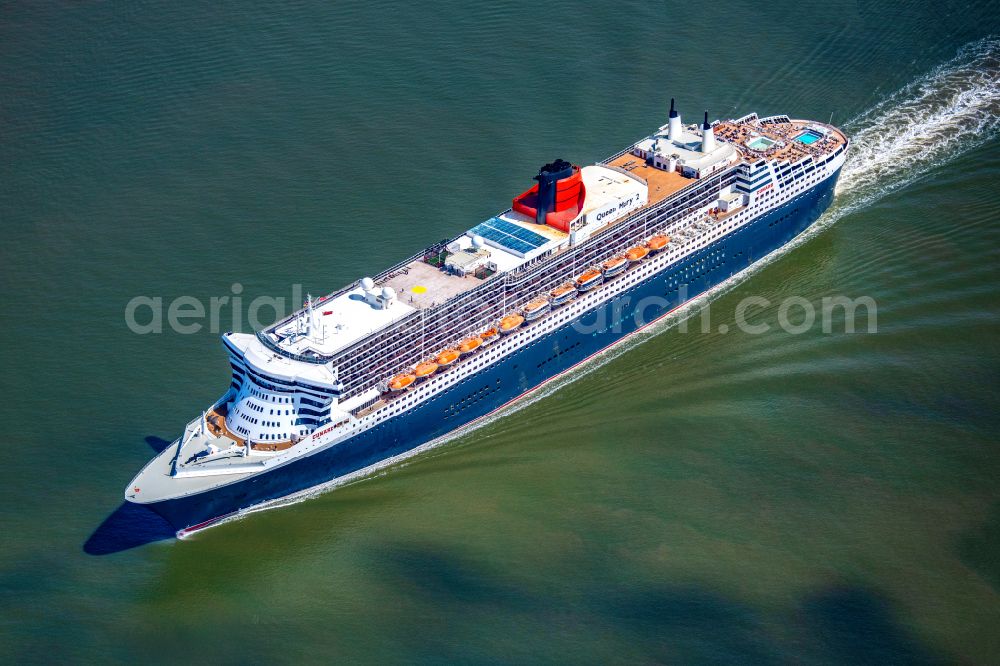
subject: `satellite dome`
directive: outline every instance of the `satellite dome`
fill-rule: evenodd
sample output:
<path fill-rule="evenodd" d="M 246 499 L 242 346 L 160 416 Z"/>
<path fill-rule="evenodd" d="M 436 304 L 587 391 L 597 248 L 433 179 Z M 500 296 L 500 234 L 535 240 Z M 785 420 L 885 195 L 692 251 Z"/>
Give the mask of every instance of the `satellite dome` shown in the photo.
<path fill-rule="evenodd" d="M 361 286 L 364 291 L 371 291 L 374 287 L 374 281 L 370 277 L 366 277 L 361 280 Z"/>
<path fill-rule="evenodd" d="M 479 235 L 474 235 L 472 238 L 472 244 L 474 248 L 478 249 L 482 248 L 485 244 L 483 237 Z"/>
<path fill-rule="evenodd" d="M 382 296 L 385 301 L 389 301 L 395 299 L 396 295 L 394 290 L 390 287 L 384 287 L 382 290 Z"/>

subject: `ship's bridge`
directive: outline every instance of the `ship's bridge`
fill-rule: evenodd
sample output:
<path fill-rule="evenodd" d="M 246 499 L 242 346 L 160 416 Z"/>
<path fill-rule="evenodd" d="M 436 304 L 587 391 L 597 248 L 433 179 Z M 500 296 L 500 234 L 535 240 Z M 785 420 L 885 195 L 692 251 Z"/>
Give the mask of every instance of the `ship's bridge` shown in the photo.
<path fill-rule="evenodd" d="M 415 308 L 399 298 L 394 289 L 387 287 L 377 288 L 371 280 L 365 279 L 352 288 L 328 300 L 315 304 L 307 302 L 306 308 L 284 322 L 262 333 L 283 351 L 295 357 L 300 357 L 308 363 L 312 359 L 320 360 L 333 355 L 359 340 L 369 336 L 409 315 Z"/>

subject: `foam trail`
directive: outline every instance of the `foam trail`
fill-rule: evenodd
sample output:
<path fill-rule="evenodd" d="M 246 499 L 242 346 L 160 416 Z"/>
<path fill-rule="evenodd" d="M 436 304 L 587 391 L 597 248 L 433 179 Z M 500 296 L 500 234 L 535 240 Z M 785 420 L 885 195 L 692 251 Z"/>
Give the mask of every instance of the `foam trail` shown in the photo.
<path fill-rule="evenodd" d="M 803 233 L 757 266 L 763 266 L 821 233 L 846 215 L 869 206 L 890 194 L 911 184 L 938 168 L 1000 136 L 1000 38 L 990 37 L 965 45 L 955 57 L 890 95 L 846 123 L 843 128 L 851 140 L 849 157 L 841 172 L 834 201 L 827 211 Z"/>
<path fill-rule="evenodd" d="M 623 340 L 564 375 L 556 377 L 509 406 L 416 449 L 346 477 L 279 499 L 263 503 L 215 524 L 225 524 L 251 513 L 296 503 L 352 482 L 373 477 L 413 456 L 445 444 L 539 401 L 687 318 L 700 312 L 702 308 L 771 262 L 820 233 L 851 212 L 867 207 L 890 193 L 907 186 L 932 170 L 996 138 L 1000 132 L 1000 39 L 990 37 L 963 47 L 954 58 L 889 96 L 845 124 L 844 129 L 852 140 L 851 155 L 843 168 L 833 204 L 806 232 L 765 259 L 723 282 L 651 326 Z"/>
<path fill-rule="evenodd" d="M 852 154 L 841 175 L 838 185 L 839 205 L 852 205 L 855 209 L 909 184 L 929 171 L 995 138 L 1000 130 L 1000 39 L 991 37 L 964 47 L 955 58 L 891 95 L 847 123 L 844 128 L 853 139 Z"/>

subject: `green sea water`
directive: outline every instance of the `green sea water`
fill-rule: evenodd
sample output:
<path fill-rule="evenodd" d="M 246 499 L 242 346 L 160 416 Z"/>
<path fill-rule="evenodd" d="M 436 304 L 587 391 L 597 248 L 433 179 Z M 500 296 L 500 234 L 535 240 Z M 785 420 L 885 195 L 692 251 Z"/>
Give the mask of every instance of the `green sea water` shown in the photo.
<path fill-rule="evenodd" d="M 1000 399 L 1000 141 L 1000 10 L 991 2 L 805 2 L 792 3 L 309 3 L 7 3 L 0 6 L 0 372 L 3 455 L 0 465 L 0 662 L 479 662 L 1000 663 Z M 318 295 L 377 271 L 506 207 L 542 164 L 560 156 L 584 164 L 611 154 L 663 123 L 671 96 L 686 119 L 779 113 L 837 123 L 856 140 L 834 206 L 804 239 L 762 267 L 477 429 L 370 478 L 176 541 L 155 518 L 121 507 L 123 488 L 147 459 L 228 386 L 228 366 L 217 333 L 135 335 L 125 324 L 124 307 L 134 296 L 213 298 L 232 294 L 290 296 L 294 285 Z M 781 299 L 838 296 L 876 300 L 877 330 L 788 333 L 777 326 Z M 752 336 L 733 325 L 736 305 L 749 295 L 772 302 L 753 315 L 769 332 Z"/>

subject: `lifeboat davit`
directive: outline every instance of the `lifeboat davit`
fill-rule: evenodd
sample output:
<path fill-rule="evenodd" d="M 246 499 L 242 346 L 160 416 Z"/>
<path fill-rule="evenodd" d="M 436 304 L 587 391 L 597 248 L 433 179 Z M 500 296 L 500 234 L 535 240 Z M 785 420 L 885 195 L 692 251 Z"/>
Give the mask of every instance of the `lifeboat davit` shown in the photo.
<path fill-rule="evenodd" d="M 524 317 L 518 314 L 512 314 L 505 317 L 500 321 L 499 330 L 501 334 L 507 334 L 512 332 L 518 328 L 524 323 L 525 319 Z"/>
<path fill-rule="evenodd" d="M 423 379 L 430 376 L 438 369 L 439 365 L 435 362 L 425 361 L 416 366 L 413 373 L 417 379 Z"/>
<path fill-rule="evenodd" d="M 666 235 L 656 235 L 649 239 L 647 246 L 651 252 L 656 252 L 665 248 L 670 241 L 670 237 Z"/>
<path fill-rule="evenodd" d="M 399 392 L 404 390 L 414 383 L 416 380 L 416 375 L 407 373 L 409 374 L 398 375 L 389 380 L 387 384 L 388 389 L 392 392 Z"/>
<path fill-rule="evenodd" d="M 576 289 L 573 283 L 567 282 L 554 289 L 550 293 L 550 302 L 553 307 L 556 307 L 565 303 L 572 299 L 577 293 Z"/>
<path fill-rule="evenodd" d="M 525 321 L 532 321 L 540 317 L 549 311 L 551 307 L 549 301 L 544 297 L 539 297 L 529 302 L 525 307 L 523 313 Z"/>
<path fill-rule="evenodd" d="M 628 265 L 628 261 L 625 257 L 620 256 L 607 260 L 602 265 L 602 272 L 605 277 L 611 277 L 620 273 L 626 269 Z"/>
<path fill-rule="evenodd" d="M 603 282 L 603 275 L 601 271 L 594 268 L 590 268 L 576 278 L 576 287 L 578 291 L 583 292 L 591 289 L 597 286 Z"/>
<path fill-rule="evenodd" d="M 452 349 L 446 349 L 438 354 L 435 359 L 435 361 L 439 366 L 444 367 L 450 366 L 452 364 L 459 358 L 459 351 Z"/>
<path fill-rule="evenodd" d="M 459 343 L 458 348 L 458 352 L 464 355 L 472 352 L 479 348 L 483 343 L 482 337 L 474 336 L 476 337 L 471 337 L 464 340 Z"/>
<path fill-rule="evenodd" d="M 628 250 L 625 255 L 629 262 L 637 262 L 646 257 L 649 253 L 649 249 L 643 246 L 637 246 Z"/>
<path fill-rule="evenodd" d="M 479 336 L 481 340 L 483 345 L 487 345 L 493 342 L 498 338 L 499 332 L 496 327 L 492 327 L 484 332 Z"/>

